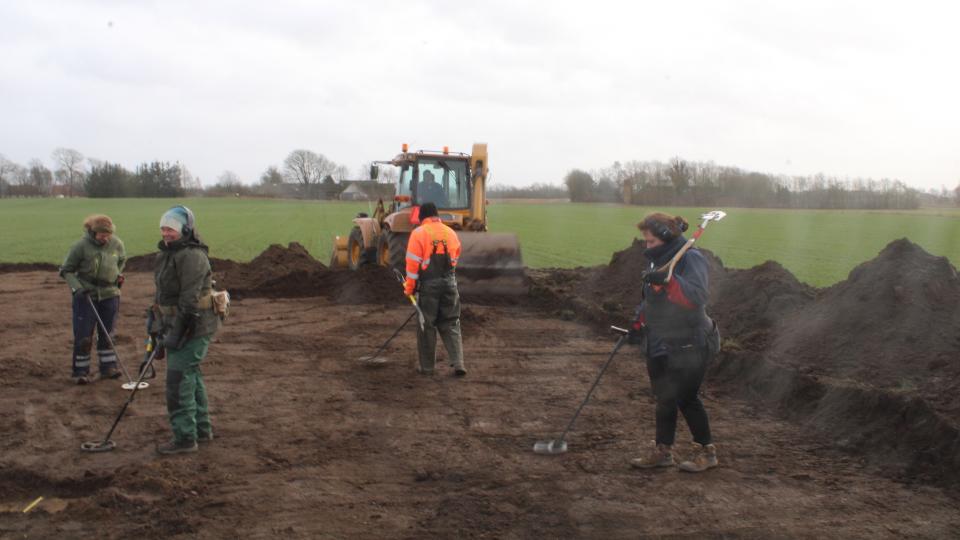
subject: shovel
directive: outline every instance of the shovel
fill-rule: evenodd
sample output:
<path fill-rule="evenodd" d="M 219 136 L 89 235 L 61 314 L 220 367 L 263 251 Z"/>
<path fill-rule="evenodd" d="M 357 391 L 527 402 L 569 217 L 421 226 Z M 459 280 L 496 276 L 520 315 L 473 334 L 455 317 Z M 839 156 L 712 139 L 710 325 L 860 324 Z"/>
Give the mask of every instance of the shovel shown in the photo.
<path fill-rule="evenodd" d="M 672 276 L 675 266 L 682 256 L 690 249 L 703 233 L 709 222 L 722 220 L 727 215 L 724 211 L 716 210 L 701 215 L 701 222 L 697 229 L 692 236 L 667 264 L 655 270 L 660 271 L 668 270 L 668 274 L 664 282 L 669 282 Z"/>
<path fill-rule="evenodd" d="M 566 428 L 558 439 L 537 441 L 534 445 L 533 450 L 536 454 L 555 455 L 566 453 L 568 447 L 565 437 L 572 428 L 576 420 L 587 403 L 602 377 L 617 353 L 624 343 L 626 343 L 628 330 L 612 326 L 611 330 L 621 335 L 617 341 L 613 350 L 608 358 L 601 368 L 593 384 L 590 388 L 586 396 L 570 420 Z"/>

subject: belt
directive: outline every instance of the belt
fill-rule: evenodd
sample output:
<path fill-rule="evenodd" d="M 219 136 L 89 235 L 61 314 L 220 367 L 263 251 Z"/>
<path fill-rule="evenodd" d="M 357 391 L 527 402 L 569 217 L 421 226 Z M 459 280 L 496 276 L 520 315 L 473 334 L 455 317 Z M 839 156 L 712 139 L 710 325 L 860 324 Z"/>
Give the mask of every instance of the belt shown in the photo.
<path fill-rule="evenodd" d="M 209 310 L 213 309 L 213 302 L 211 293 L 201 297 L 198 302 L 198 309 L 205 310 Z M 177 305 L 157 305 L 162 316 L 177 316 Z"/>

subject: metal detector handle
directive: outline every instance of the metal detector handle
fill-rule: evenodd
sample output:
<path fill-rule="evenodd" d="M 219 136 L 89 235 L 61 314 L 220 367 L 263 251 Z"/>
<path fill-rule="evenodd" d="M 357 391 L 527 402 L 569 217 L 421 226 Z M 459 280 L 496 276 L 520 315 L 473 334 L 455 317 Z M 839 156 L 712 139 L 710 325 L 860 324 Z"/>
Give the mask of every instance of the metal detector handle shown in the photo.
<path fill-rule="evenodd" d="M 417 302 L 416 298 L 412 295 L 408 295 L 407 299 L 408 298 L 412 304 L 415 309 L 418 316 L 418 320 L 421 332 L 425 330 L 425 318 Z"/>
<path fill-rule="evenodd" d="M 583 401 L 578 408 L 558 440 L 560 444 L 564 441 L 567 434 L 572 428 L 576 420 L 587 403 L 598 385 L 602 377 L 621 347 L 627 340 L 627 335 L 623 334 L 617 341 L 613 350 L 610 355 L 601 368 L 596 378 Z"/>

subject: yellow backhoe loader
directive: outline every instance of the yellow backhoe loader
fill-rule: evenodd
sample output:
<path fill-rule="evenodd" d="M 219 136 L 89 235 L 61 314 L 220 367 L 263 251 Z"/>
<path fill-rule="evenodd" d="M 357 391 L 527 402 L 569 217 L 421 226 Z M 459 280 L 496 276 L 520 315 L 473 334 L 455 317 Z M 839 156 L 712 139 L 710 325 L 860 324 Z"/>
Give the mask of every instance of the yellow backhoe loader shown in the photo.
<path fill-rule="evenodd" d="M 486 143 L 475 143 L 471 154 L 452 152 L 445 146 L 442 151 L 408 151 L 408 144 L 403 144 L 401 153 L 391 160 L 373 162 L 370 173 L 372 179 L 377 179 L 380 164 L 398 166 L 399 172 L 394 199 L 388 209 L 380 199 L 372 216 L 360 214 L 353 220 L 354 226 L 349 235 L 335 237 L 330 267 L 348 267 L 354 271 L 369 263 L 404 270 L 407 243 L 410 233 L 418 224 L 419 206 L 428 202 L 436 203 L 442 221 L 457 231 L 462 245 L 462 252 L 458 262 L 457 274 L 475 280 L 522 275 L 523 264 L 517 237 L 513 234 L 487 232 L 486 195 L 485 191 L 489 168 Z"/>

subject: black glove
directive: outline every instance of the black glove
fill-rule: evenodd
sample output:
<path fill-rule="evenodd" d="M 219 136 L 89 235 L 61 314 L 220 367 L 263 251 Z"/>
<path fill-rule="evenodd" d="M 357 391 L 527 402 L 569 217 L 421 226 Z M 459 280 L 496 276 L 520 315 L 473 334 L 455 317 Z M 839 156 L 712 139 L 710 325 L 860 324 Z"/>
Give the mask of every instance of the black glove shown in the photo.
<path fill-rule="evenodd" d="M 190 313 L 179 314 L 175 319 L 173 326 L 161 335 L 160 340 L 160 344 L 167 349 L 181 349 L 192 336 L 197 315 Z"/>
<path fill-rule="evenodd" d="M 668 271 L 666 270 L 659 271 L 655 270 L 651 270 L 643 273 L 642 278 L 644 282 L 653 285 L 664 285 L 667 281 Z"/>

